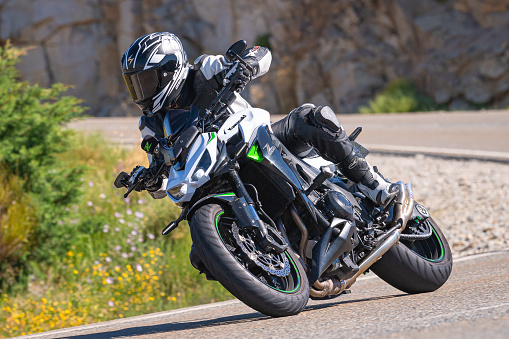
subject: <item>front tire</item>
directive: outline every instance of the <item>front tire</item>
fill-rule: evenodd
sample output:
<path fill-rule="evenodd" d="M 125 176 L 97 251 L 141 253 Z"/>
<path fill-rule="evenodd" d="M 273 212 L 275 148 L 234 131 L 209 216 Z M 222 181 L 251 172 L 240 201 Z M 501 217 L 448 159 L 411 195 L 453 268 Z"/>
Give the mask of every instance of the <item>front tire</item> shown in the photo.
<path fill-rule="evenodd" d="M 432 234 L 428 239 L 411 242 L 402 240 L 387 252 L 374 264 L 370 268 L 376 275 L 394 287 L 402 291 L 409 293 L 422 293 L 434 291 L 443 285 L 448 279 L 452 270 L 452 253 L 444 235 L 434 220 L 430 218 L 425 221 L 429 222 L 432 229 Z"/>
<path fill-rule="evenodd" d="M 305 272 L 292 250 L 284 251 L 290 265 L 290 273 L 286 276 L 280 276 L 272 275 L 251 262 L 243 255 L 232 234 L 231 228 L 235 223 L 234 215 L 229 207 L 215 204 L 208 204 L 199 208 L 192 217 L 190 225 L 192 238 L 196 249 L 200 257 L 207 268 L 218 281 L 232 294 L 247 305 L 264 314 L 275 317 L 294 315 L 300 312 L 307 304 L 309 297 L 309 286 Z"/>

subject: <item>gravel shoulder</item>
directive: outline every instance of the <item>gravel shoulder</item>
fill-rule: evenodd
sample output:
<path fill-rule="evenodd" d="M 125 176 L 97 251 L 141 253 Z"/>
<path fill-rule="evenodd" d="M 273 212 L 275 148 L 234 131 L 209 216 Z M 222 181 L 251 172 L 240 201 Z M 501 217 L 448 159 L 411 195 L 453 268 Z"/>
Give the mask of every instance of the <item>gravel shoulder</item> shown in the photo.
<path fill-rule="evenodd" d="M 393 182 L 401 180 L 412 183 L 416 200 L 428 208 L 448 239 L 454 257 L 456 257 L 509 248 L 509 181 L 509 165 L 487 161 L 467 160 L 453 160 L 441 159 L 419 155 L 408 157 L 370 154 L 367 159 L 373 166 L 377 166 L 381 173 Z"/>

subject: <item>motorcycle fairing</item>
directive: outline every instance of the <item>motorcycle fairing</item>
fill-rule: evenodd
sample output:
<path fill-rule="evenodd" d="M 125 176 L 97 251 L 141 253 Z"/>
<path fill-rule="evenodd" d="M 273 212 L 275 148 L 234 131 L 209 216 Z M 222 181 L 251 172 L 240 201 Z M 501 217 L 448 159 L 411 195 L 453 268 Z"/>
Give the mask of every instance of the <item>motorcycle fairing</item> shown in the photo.
<path fill-rule="evenodd" d="M 195 140 L 189 149 L 188 155 L 184 165 L 183 160 L 181 166 L 171 166 L 167 188 L 167 195 L 176 205 L 181 205 L 186 202 L 190 201 L 196 190 L 198 188 L 209 180 L 214 171 L 217 167 L 218 155 L 224 155 L 224 144 L 240 132 L 243 137 L 245 142 L 248 143 L 256 137 L 256 129 L 260 126 L 267 126 L 270 130 L 270 114 L 266 111 L 262 109 L 252 108 L 247 108 L 230 116 L 225 122 L 217 133 L 203 133 L 197 136 Z M 197 113 L 191 110 L 190 118 L 186 119 L 183 114 L 178 114 L 172 118 L 169 113 L 165 118 L 165 131 L 174 134 L 179 133 L 193 125 L 197 120 Z M 193 181 L 192 177 L 203 156 L 208 156 L 210 156 L 210 164 L 199 180 Z M 178 199 L 172 196 L 169 191 L 172 189 L 186 184 L 186 193 Z"/>
<path fill-rule="evenodd" d="M 257 108 L 247 108 L 230 116 L 221 127 L 217 133 L 219 141 L 225 143 L 232 138 L 238 133 L 240 128 L 241 132 L 244 137 L 244 141 L 251 146 L 253 140 L 256 135 L 256 130 L 261 126 L 268 126 L 269 130 L 271 130 L 270 125 L 270 114 L 265 110 Z"/>
<path fill-rule="evenodd" d="M 170 169 L 166 191 L 169 198 L 178 205 L 181 205 L 186 202 L 190 201 L 196 190 L 210 179 L 210 173 L 216 161 L 218 154 L 218 139 L 215 132 L 211 133 L 203 133 L 197 136 L 188 153 L 185 166 L 183 169 L 177 170 L 174 165 Z M 183 184 L 187 185 L 187 192 L 181 197 L 177 199 L 170 194 L 169 190 Z M 207 167 L 203 169 L 203 173 L 196 181 L 192 177 L 203 159 L 204 160 L 208 160 L 204 157 L 211 157 Z"/>
<path fill-rule="evenodd" d="M 270 170 L 286 178 L 290 184 L 298 190 L 302 190 L 302 186 L 301 183 L 294 172 L 291 169 L 284 161 L 279 151 L 272 141 L 269 134 L 264 126 L 260 126 L 258 129 L 256 138 L 259 146 L 259 149 L 262 153 L 263 159 L 260 163 L 265 166 Z"/>

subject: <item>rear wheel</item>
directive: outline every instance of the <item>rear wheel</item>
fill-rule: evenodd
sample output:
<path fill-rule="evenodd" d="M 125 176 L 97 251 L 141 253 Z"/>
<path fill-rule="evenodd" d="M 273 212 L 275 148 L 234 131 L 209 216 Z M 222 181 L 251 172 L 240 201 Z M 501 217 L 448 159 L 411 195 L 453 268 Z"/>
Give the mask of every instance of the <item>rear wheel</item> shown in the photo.
<path fill-rule="evenodd" d="M 443 285 L 447 280 L 451 273 L 453 263 L 451 250 L 441 230 L 433 219 L 430 218 L 425 221 L 432 230 L 431 236 L 427 239 L 414 241 L 402 240 L 398 244 L 394 246 L 377 261 L 370 269 L 382 279 L 394 287 L 408 293 L 421 293 L 434 291 Z"/>
<path fill-rule="evenodd" d="M 297 314 L 306 306 L 309 296 L 309 286 L 305 272 L 294 253 L 290 250 L 280 253 L 263 251 L 257 244 L 251 231 L 237 228 L 233 213 L 229 207 L 215 204 L 210 204 L 200 207 L 193 216 L 190 225 L 192 238 L 196 249 L 205 266 L 224 287 L 245 304 L 267 315 L 276 317 Z"/>

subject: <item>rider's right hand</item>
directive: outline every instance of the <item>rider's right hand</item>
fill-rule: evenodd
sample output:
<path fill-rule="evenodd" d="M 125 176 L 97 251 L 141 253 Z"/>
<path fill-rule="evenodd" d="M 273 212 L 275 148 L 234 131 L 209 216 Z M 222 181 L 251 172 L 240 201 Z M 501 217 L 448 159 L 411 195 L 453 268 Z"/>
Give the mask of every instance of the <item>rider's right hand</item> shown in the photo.
<path fill-rule="evenodd" d="M 239 93 L 243 91 L 246 85 L 251 81 L 252 77 L 252 75 L 250 71 L 245 67 L 239 64 L 239 71 L 238 69 L 239 74 L 237 79 L 235 80 L 234 85 L 234 90 Z"/>

